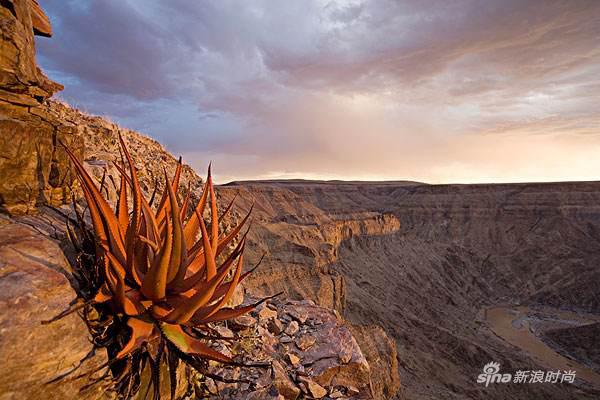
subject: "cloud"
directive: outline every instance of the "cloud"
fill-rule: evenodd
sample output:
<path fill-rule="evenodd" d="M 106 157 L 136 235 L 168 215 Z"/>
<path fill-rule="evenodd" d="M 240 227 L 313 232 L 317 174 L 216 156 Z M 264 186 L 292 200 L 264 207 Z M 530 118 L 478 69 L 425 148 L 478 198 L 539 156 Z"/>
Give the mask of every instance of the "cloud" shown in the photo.
<path fill-rule="evenodd" d="M 600 24 L 600 3 L 596 1 L 413 1 L 256 1 L 242 5 L 235 1 L 70 0 L 49 0 L 43 3 L 54 25 L 55 37 L 37 41 L 41 63 L 52 77 L 68 86 L 62 97 L 95 113 L 107 114 L 123 124 L 156 137 L 173 151 L 183 153 L 199 168 L 210 159 L 218 160 L 222 179 L 283 176 L 405 178 L 434 181 L 475 179 L 456 165 L 482 170 L 484 144 L 495 148 L 494 140 L 521 146 L 523 168 L 508 168 L 519 164 L 506 154 L 498 159 L 497 173 L 487 174 L 509 180 L 523 180 L 529 164 L 538 164 L 540 148 L 556 154 L 556 135 L 569 138 L 572 152 L 561 157 L 570 161 L 591 148 L 580 136 L 599 137 L 600 129 L 596 106 L 600 96 Z M 547 159 L 548 180 L 562 178 L 552 157 Z M 589 175 L 569 168 L 571 180 Z M 440 174 L 446 165 L 456 176 Z"/>

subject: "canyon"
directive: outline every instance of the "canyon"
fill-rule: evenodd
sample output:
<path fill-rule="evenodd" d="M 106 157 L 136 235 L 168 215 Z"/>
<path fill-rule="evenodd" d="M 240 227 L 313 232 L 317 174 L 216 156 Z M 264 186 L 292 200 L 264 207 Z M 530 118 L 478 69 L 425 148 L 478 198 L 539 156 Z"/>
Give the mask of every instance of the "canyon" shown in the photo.
<path fill-rule="evenodd" d="M 262 294 L 286 289 L 292 297 L 309 298 L 324 306 L 337 308 L 351 323 L 379 324 L 396 340 L 403 393 L 406 399 L 467 398 L 589 399 L 598 397 L 598 386 L 580 379 L 577 385 L 529 384 L 508 384 L 485 388 L 474 381 L 486 363 L 496 361 L 507 371 L 543 369 L 533 356 L 498 337 L 485 323 L 485 309 L 499 305 L 523 305 L 558 308 L 583 313 L 599 314 L 600 250 L 600 182 L 476 185 L 431 185 L 412 183 L 247 182 L 226 185 L 221 192 L 237 193 L 249 202 L 239 204 L 244 210 L 255 200 L 256 223 L 251 234 L 250 254 L 255 258 L 266 251 L 264 265 L 247 290 Z M 571 328 L 569 344 L 576 343 L 580 329 L 580 347 L 597 348 L 598 338 L 585 332 L 590 329 L 585 325 Z"/>

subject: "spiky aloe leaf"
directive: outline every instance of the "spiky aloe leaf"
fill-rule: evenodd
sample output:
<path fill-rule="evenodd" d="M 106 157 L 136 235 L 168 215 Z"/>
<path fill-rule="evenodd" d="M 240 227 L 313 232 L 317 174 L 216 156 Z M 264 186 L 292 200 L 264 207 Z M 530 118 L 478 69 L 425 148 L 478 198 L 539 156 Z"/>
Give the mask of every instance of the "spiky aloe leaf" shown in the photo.
<path fill-rule="evenodd" d="M 190 300 L 175 309 L 163 320 L 166 322 L 183 324 L 189 320 L 199 308 L 207 304 L 212 297 L 216 289 L 223 281 L 231 269 L 233 263 L 229 263 L 222 268 L 217 275 L 211 279 L 206 281 L 202 281 L 194 288 L 195 294 L 188 299 Z"/>
<path fill-rule="evenodd" d="M 186 263 L 185 259 L 187 254 L 184 241 L 183 232 L 183 227 L 181 219 L 181 214 L 175 193 L 171 185 L 167 185 L 167 189 L 170 206 L 170 212 L 173 225 L 173 247 L 169 264 L 167 279 L 167 283 L 168 283 L 174 280 L 176 276 L 184 277 L 186 271 L 185 267 Z"/>
<path fill-rule="evenodd" d="M 243 263 L 243 246 L 242 251 L 239 257 L 234 274 L 230 282 L 219 287 L 219 289 L 225 289 L 224 294 L 221 296 L 216 290 L 210 302 L 216 302 L 208 307 L 201 308 L 195 312 L 191 320 L 204 320 L 210 318 L 225 306 L 232 297 L 239 282 Z"/>
<path fill-rule="evenodd" d="M 130 337 L 128 341 L 116 356 L 116 359 L 121 359 L 139 348 L 152 337 L 156 326 L 152 323 L 135 318 L 128 318 L 127 325 L 130 329 Z"/>
<path fill-rule="evenodd" d="M 188 251 L 193 247 L 196 242 L 196 237 L 198 233 L 200 226 L 200 220 L 202 217 L 207 200 L 209 191 L 209 180 L 208 178 L 204 185 L 202 194 L 200 199 L 195 209 L 190 218 L 187 222 L 184 229 L 184 235 L 186 244 Z M 211 174 L 211 168 L 209 165 L 208 174 L 209 178 Z"/>
<path fill-rule="evenodd" d="M 118 219 L 122 234 L 125 235 L 129 224 L 129 220 L 128 205 L 126 180 L 122 175 L 120 183 L 119 198 L 117 203 L 117 207 Z"/>
<path fill-rule="evenodd" d="M 213 278 L 216 274 L 216 267 L 215 254 L 213 251 L 205 224 L 203 218 L 198 215 L 202 236 L 202 242 L 204 250 L 207 272 L 207 279 L 209 280 Z"/>
<path fill-rule="evenodd" d="M 212 181 L 212 177 L 209 177 L 210 182 L 209 185 L 210 196 L 211 208 L 211 246 L 216 252 L 217 250 L 219 236 L 218 229 L 218 210 L 217 203 Z"/>
<path fill-rule="evenodd" d="M 189 355 L 199 356 L 211 360 L 227 363 L 233 362 L 231 358 L 211 348 L 200 340 L 193 337 L 184 332 L 180 325 L 161 323 L 160 328 L 164 336 L 179 350 Z"/>
<path fill-rule="evenodd" d="M 108 321 L 126 321 L 130 337 L 123 347 L 109 354 L 117 353 L 110 363 L 132 354 L 124 368 L 114 373 L 119 387 L 128 386 L 119 394 L 127 396 L 139 390 L 139 369 L 150 363 L 155 399 L 160 396 L 158 375 L 164 350 L 170 368 L 171 392 L 173 397 L 176 380 L 176 361 L 178 356 L 188 363 L 195 363 L 201 358 L 230 363 L 230 358 L 212 349 L 185 330 L 186 325 L 195 332 L 208 329 L 207 324 L 242 315 L 261 303 L 233 309 L 223 307 L 230 301 L 237 286 L 251 271 L 243 273 L 243 252 L 245 247 L 247 231 L 234 249 L 228 252 L 228 245 L 239 235 L 249 218 L 252 208 L 238 226 L 220 236 L 219 223 L 232 209 L 235 196 L 220 216 L 209 165 L 208 175 L 202 194 L 190 217 L 186 220 L 191 194 L 189 186 L 184 201 L 180 203 L 177 193 L 183 166 L 180 159 L 173 178 L 170 182 L 165 171 L 165 190 L 155 212 L 142 194 L 133 160 L 122 137 L 118 135 L 122 153 L 122 165 L 114 164 L 121 175 L 116 210 L 112 209 L 82 165 L 68 149 L 89 208 L 95 235 L 88 235 L 83 218 L 78 214 L 82 236 L 88 248 L 96 242 L 96 260 L 102 262 L 92 275 L 101 280 L 92 285 L 97 294 L 83 306 L 106 304 L 98 309 L 116 313 Z M 210 225 L 208 229 L 202 215 L 210 199 Z M 73 230 L 69 229 L 69 235 L 76 243 L 78 238 Z M 128 206 L 128 200 L 133 204 L 132 211 Z M 120 341 L 107 341 L 117 345 Z M 115 180 L 109 177 L 116 189 Z"/>
<path fill-rule="evenodd" d="M 97 234 L 101 235 L 99 239 L 108 241 L 111 250 L 121 261 L 125 261 L 125 249 L 117 218 L 109 205 L 102 195 L 92 179 L 77 158 L 67 147 L 63 145 L 72 162 L 76 169 L 78 178 L 81 182 L 85 197 L 88 204 L 94 225 Z"/>
<path fill-rule="evenodd" d="M 165 240 L 160 252 L 155 259 L 154 263 L 150 268 L 144 277 L 141 287 L 142 294 L 153 301 L 159 301 L 165 298 L 166 292 L 168 271 L 173 245 L 172 225 L 170 221 L 166 220 L 167 227 Z"/>

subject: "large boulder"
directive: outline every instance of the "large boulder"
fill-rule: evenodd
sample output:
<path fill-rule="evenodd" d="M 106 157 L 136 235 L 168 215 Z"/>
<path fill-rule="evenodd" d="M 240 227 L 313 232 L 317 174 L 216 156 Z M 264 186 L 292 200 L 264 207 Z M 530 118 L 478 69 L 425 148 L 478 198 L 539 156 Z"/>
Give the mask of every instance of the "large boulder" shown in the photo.
<path fill-rule="evenodd" d="M 88 380 L 66 380 L 53 384 L 46 383 L 68 371 L 89 353 L 92 348 L 87 328 L 83 321 L 76 313 L 47 325 L 42 325 L 42 321 L 50 319 L 66 309 L 76 295 L 68 279 L 70 268 L 60 247 L 53 241 L 32 228 L 21 224 L 10 223 L 0 226 L 0 310 L 0 357 L 3 371 L 0 375 L 0 400 L 51 399 L 96 399 L 101 397 L 102 386 L 95 386 L 80 395 L 79 390 Z M 99 353 L 86 362 L 78 373 L 89 370 L 105 361 L 105 355 Z"/>

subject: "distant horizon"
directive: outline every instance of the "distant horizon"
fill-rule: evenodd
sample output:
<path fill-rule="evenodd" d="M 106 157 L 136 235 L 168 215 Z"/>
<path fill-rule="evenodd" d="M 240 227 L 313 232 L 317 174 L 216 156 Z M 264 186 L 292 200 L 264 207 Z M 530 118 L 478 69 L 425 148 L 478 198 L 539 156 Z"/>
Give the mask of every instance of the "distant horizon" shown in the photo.
<path fill-rule="evenodd" d="M 50 78 L 66 86 L 57 97 L 93 114 L 106 115 L 119 124 L 151 136 L 200 171 L 213 159 L 218 181 L 292 178 L 384 181 L 402 178 L 435 184 L 591 181 L 600 178 L 600 1 L 576 0 L 570 2 L 525 0 L 453 1 L 292 0 L 284 2 L 261 0 L 243 5 L 230 1 L 177 1 L 137 0 L 69 1 L 41 0 L 55 30 L 52 38 L 36 38 L 38 62 Z"/>
<path fill-rule="evenodd" d="M 337 183 L 344 184 L 399 184 L 405 183 L 408 187 L 412 184 L 419 185 L 435 186 L 448 185 L 499 185 L 522 184 L 559 184 L 582 183 L 600 183 L 600 179 L 592 180 L 574 180 L 552 181 L 514 181 L 510 182 L 506 181 L 467 182 L 460 182 L 456 181 L 437 183 L 398 179 L 392 180 L 359 180 L 325 179 L 283 178 L 285 179 L 236 179 L 222 183 L 216 180 L 214 185 L 221 186 L 225 186 L 237 183 L 243 184 L 248 183 L 296 183 L 314 183 L 333 184 Z"/>

